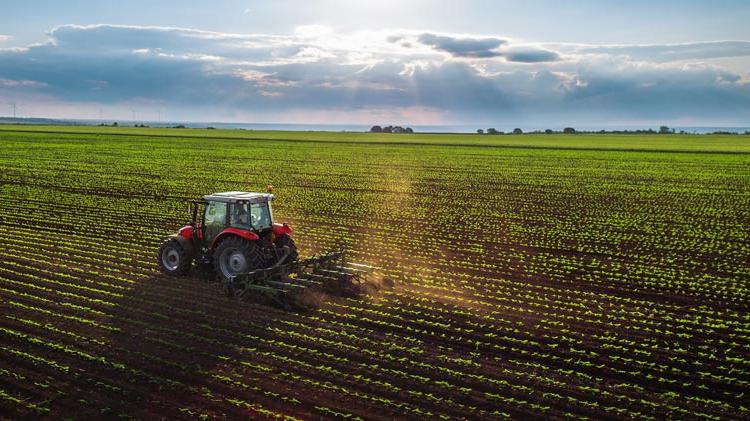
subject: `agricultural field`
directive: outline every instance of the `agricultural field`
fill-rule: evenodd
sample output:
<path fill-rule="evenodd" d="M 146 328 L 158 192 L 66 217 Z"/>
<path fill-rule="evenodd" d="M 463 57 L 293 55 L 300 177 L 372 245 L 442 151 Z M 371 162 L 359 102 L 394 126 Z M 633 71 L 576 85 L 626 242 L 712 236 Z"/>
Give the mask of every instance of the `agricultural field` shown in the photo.
<path fill-rule="evenodd" d="M 402 135 L 201 130 L 3 126 L 0 137 L 0 418 L 63 418 L 498 419 L 750 419 L 750 136 L 543 136 Z M 360 300 L 332 296 L 313 312 L 297 313 L 225 297 L 220 286 L 194 275 L 177 279 L 160 274 L 154 255 L 161 240 L 189 220 L 185 202 L 207 193 L 231 190 L 262 190 L 268 183 L 276 186 L 275 219 L 290 222 L 303 258 L 345 242 L 353 260 L 377 266 L 394 284 Z"/>

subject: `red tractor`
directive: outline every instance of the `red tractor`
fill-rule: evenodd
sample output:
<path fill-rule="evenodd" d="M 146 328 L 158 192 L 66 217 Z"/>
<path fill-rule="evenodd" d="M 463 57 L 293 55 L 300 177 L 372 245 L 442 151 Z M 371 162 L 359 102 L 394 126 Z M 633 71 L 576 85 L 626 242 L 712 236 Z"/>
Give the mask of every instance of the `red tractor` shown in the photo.
<path fill-rule="evenodd" d="M 274 223 L 271 203 L 274 198 L 269 185 L 269 193 L 259 193 L 232 191 L 205 195 L 202 202 L 197 201 L 189 202 L 192 221 L 164 241 L 157 252 L 158 264 L 163 272 L 170 275 L 187 275 L 195 260 L 202 268 L 210 268 L 223 283 L 227 293 L 232 296 L 242 296 L 252 291 L 271 297 L 276 301 L 285 303 L 288 296 L 297 296 L 300 291 L 310 287 L 318 287 L 328 292 L 359 292 L 361 283 L 373 268 L 369 266 L 343 262 L 343 252 L 337 251 L 299 261 L 297 248 L 291 236 L 292 230 L 287 223 Z"/>
<path fill-rule="evenodd" d="M 159 265 L 165 273 L 175 275 L 185 275 L 191 268 L 194 259 L 200 263 L 211 264 L 219 277 L 226 280 L 241 274 L 270 266 L 283 260 L 293 261 L 297 259 L 297 249 L 291 236 L 292 230 L 287 224 L 273 223 L 271 202 L 275 197 L 270 193 L 254 193 L 233 191 L 213 194 L 204 196 L 204 202 L 190 202 L 190 208 L 193 218 L 190 224 L 179 229 L 178 234 L 167 239 L 159 249 Z M 202 206 L 201 219 L 197 222 L 198 212 Z"/>

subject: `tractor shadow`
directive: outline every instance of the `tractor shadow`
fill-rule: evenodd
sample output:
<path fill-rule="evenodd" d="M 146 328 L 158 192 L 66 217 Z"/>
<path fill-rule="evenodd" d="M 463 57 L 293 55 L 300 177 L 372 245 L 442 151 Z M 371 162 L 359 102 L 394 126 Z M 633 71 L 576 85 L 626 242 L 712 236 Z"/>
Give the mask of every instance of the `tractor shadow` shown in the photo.
<path fill-rule="evenodd" d="M 181 418 L 191 414 L 243 419 L 248 417 L 248 409 L 236 402 L 250 402 L 268 408 L 283 408 L 285 413 L 309 418 L 316 410 L 304 403 L 310 398 L 276 381 L 268 374 L 252 367 L 270 367 L 274 372 L 288 369 L 283 363 L 268 357 L 267 352 L 282 354 L 289 349 L 279 349 L 277 343 L 287 343 L 290 339 L 278 330 L 290 325 L 309 323 L 308 316 L 330 301 L 344 299 L 341 295 L 319 291 L 308 293 L 298 298 L 300 305 L 290 311 L 281 308 L 268 298 L 258 297 L 231 298 L 227 296 L 222 284 L 194 270 L 189 276 L 173 277 L 158 273 L 142 279 L 118 301 L 115 311 L 107 322 L 119 330 L 109 335 L 108 348 L 103 354 L 108 360 L 124 364 L 128 368 L 116 374 L 115 383 L 130 385 L 127 401 L 113 402 L 111 406 L 137 418 Z M 390 281 L 374 273 L 362 285 L 359 291 L 363 300 L 370 300 L 381 289 L 391 285 Z M 275 398 L 277 394 L 292 396 L 302 402 L 290 410 Z M 103 376 L 113 376 L 111 371 Z"/>
<path fill-rule="evenodd" d="M 240 300 L 227 297 L 220 283 L 208 281 L 193 273 L 184 277 L 171 277 L 157 273 L 142 280 L 122 298 L 108 323 L 119 330 L 110 335 L 108 350 L 104 354 L 108 360 L 124 364 L 128 368 L 119 373 L 126 378 L 114 379 L 118 383 L 135 385 L 128 390 L 128 399 L 122 410 L 135 418 L 170 417 L 182 418 L 192 414 L 214 417 L 248 418 L 248 409 L 226 402 L 229 398 L 258 403 L 266 407 L 278 407 L 279 403 L 271 401 L 262 393 L 232 384 L 232 381 L 268 382 L 256 373 L 249 374 L 241 362 L 262 364 L 263 358 L 256 354 L 259 340 L 273 338 L 279 335 L 268 329 L 300 318 L 300 314 L 286 311 L 256 300 Z"/>

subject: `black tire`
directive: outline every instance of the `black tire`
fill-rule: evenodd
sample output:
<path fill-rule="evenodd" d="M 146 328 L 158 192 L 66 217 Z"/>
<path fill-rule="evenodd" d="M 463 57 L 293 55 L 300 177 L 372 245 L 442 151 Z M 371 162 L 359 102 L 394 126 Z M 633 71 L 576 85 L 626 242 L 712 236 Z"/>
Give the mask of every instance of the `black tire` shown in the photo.
<path fill-rule="evenodd" d="M 231 236 L 220 243 L 215 249 L 213 255 L 213 264 L 217 275 L 221 280 L 226 281 L 230 279 L 230 277 L 249 272 L 264 267 L 264 260 L 262 254 L 256 243 L 236 236 Z"/>
<path fill-rule="evenodd" d="M 187 274 L 191 270 L 193 257 L 176 239 L 171 238 L 164 241 L 157 252 L 157 260 L 161 271 L 169 275 L 175 275 L 182 276 Z"/>
<path fill-rule="evenodd" d="M 276 247 L 280 249 L 284 247 L 284 246 L 288 246 L 290 251 L 285 263 L 296 261 L 298 258 L 298 252 L 297 248 L 293 239 L 290 235 L 286 234 L 282 234 L 276 238 Z"/>

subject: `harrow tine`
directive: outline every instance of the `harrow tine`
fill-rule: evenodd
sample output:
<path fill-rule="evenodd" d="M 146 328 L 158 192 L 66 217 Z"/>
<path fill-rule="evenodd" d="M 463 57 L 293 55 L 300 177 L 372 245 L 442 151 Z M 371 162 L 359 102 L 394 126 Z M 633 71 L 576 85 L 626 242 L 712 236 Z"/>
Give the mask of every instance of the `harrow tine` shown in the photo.
<path fill-rule="evenodd" d="M 234 284 L 235 278 L 233 277 L 228 280 L 224 282 L 223 288 L 226 295 L 231 298 L 235 298 L 237 295 L 237 293 L 234 287 Z"/>
<path fill-rule="evenodd" d="M 321 274 L 316 273 L 312 273 L 310 274 L 306 274 L 310 279 L 320 283 L 323 284 L 336 278 L 329 276 L 328 276 Z"/>
<path fill-rule="evenodd" d="M 251 292 L 268 297 L 273 302 L 285 309 L 295 308 L 300 309 L 309 309 L 316 306 L 320 299 L 320 293 L 350 297 L 356 297 L 373 290 L 367 284 L 368 276 L 379 268 L 370 265 L 346 262 L 344 251 L 334 251 L 283 264 L 281 260 L 276 265 L 239 275 L 225 283 L 226 293 L 239 298 L 252 295 Z"/>
<path fill-rule="evenodd" d="M 337 279 L 343 281 L 348 281 L 353 283 L 355 281 L 359 282 L 359 274 L 352 274 L 345 272 L 338 271 L 325 269 L 318 271 L 325 276 L 326 275 Z"/>
<path fill-rule="evenodd" d="M 322 282 L 317 280 L 307 278 L 307 277 L 301 278 L 303 277 L 297 277 L 292 280 L 292 282 L 295 282 L 305 286 L 312 287 L 318 286 L 322 285 Z"/>
<path fill-rule="evenodd" d="M 276 281 L 270 280 L 266 282 L 266 283 L 272 287 L 274 287 L 282 290 L 286 290 L 303 289 L 307 288 L 306 286 L 299 284 L 292 283 L 280 281 Z"/>
<path fill-rule="evenodd" d="M 343 266 L 335 266 L 331 269 L 333 270 L 350 274 L 359 274 L 368 273 L 368 271 L 362 269 L 354 268 Z"/>

